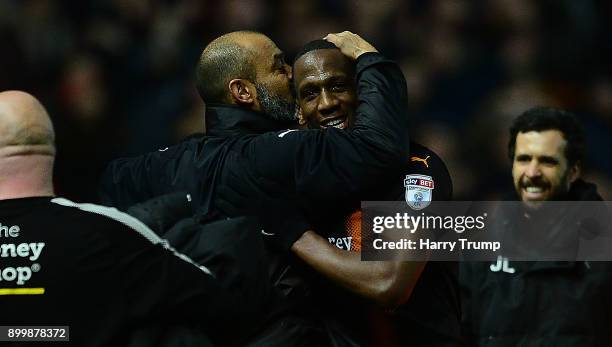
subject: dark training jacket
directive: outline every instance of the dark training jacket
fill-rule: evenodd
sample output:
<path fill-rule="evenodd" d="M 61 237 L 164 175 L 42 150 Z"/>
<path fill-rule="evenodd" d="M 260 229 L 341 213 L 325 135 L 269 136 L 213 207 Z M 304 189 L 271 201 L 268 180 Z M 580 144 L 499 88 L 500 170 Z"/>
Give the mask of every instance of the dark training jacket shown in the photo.
<path fill-rule="evenodd" d="M 493 267 L 491 262 L 470 262 L 462 263 L 460 269 L 460 280 L 462 292 L 463 318 L 463 332 L 467 346 L 573 346 L 580 347 L 612 345 L 612 296 L 612 266 L 610 262 L 594 261 L 549 261 L 531 262 L 507 261 L 502 271 Z M 566 201 L 602 201 L 594 185 L 578 180 L 572 186 Z M 510 220 L 515 232 L 520 226 L 521 220 Z"/>

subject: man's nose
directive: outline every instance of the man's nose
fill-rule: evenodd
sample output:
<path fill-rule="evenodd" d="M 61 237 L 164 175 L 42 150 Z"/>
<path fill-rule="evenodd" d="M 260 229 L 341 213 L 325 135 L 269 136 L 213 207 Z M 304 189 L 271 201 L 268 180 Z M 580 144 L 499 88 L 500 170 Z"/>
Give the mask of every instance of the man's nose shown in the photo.
<path fill-rule="evenodd" d="M 525 173 L 527 177 L 536 177 L 541 176 L 541 172 L 539 163 L 535 160 L 532 160 L 528 165 Z"/>
<path fill-rule="evenodd" d="M 338 104 L 338 99 L 331 93 L 325 90 L 324 89 L 321 93 L 320 97 L 320 101 L 318 105 L 318 110 L 322 113 L 327 113 L 331 112 L 336 109 L 339 103 Z"/>

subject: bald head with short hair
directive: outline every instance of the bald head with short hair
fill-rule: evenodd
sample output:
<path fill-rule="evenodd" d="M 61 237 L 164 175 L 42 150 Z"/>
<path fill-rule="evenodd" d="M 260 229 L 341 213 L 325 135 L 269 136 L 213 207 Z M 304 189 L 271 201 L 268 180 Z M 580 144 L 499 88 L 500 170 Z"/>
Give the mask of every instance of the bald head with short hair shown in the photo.
<path fill-rule="evenodd" d="M 0 199 L 53 195 L 52 178 L 53 165 L 55 154 L 55 135 L 52 123 L 47 112 L 40 102 L 30 94 L 20 91 L 6 91 L 0 93 Z"/>
<path fill-rule="evenodd" d="M 0 92 L 0 148 L 11 146 L 20 147 L 29 147 L 34 146 L 41 147 L 40 150 L 44 151 L 44 147 L 54 147 L 54 143 L 55 133 L 50 119 L 45 109 L 39 101 L 31 95 L 20 91 L 7 91 L 5 92 Z"/>
<path fill-rule="evenodd" d="M 260 33 L 251 31 L 236 31 L 220 36 L 207 45 L 201 55 L 196 70 L 196 83 L 199 94 L 205 103 L 229 103 L 229 95 L 228 84 L 233 79 L 246 79 L 252 81 L 256 81 L 256 73 L 255 52 L 252 43 L 254 40 L 269 39 L 264 35 Z"/>

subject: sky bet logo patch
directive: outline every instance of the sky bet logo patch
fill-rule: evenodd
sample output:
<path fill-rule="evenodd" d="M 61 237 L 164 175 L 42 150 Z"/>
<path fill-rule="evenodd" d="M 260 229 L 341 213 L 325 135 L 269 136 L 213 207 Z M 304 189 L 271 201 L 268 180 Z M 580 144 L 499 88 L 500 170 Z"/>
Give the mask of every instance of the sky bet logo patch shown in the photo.
<path fill-rule="evenodd" d="M 407 175 L 404 181 L 405 193 L 405 198 L 408 205 L 415 210 L 420 210 L 428 206 L 432 200 L 432 192 L 434 188 L 434 182 L 431 176 L 416 174 L 411 175 Z"/>

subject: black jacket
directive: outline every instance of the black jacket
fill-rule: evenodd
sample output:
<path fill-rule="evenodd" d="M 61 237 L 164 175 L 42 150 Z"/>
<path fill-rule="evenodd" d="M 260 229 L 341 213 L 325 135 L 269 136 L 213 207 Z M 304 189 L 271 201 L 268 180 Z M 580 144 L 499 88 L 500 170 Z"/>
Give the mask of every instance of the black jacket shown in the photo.
<path fill-rule="evenodd" d="M 612 265 L 608 262 L 563 261 L 521 262 L 508 261 L 502 269 L 491 268 L 492 262 L 461 263 L 460 278 L 462 293 L 463 319 L 463 331 L 467 346 L 612 346 L 612 318 L 612 300 L 609 293 L 612 289 Z M 594 185 L 578 180 L 572 187 L 566 200 L 579 201 L 594 201 L 601 200 Z"/>
<path fill-rule="evenodd" d="M 344 202 L 365 200 L 377 192 L 378 182 L 401 172 L 403 160 L 407 157 L 409 147 L 406 110 L 406 86 L 404 77 L 396 64 L 375 53 L 361 55 L 357 61 L 358 103 L 354 128 L 346 131 L 333 128 L 324 130 L 287 130 L 280 132 L 286 125 L 273 122 L 261 114 L 230 105 L 212 105 L 206 108 L 207 135 L 188 139 L 174 146 L 135 158 L 121 159 L 112 162 L 103 177 L 101 191 L 102 202 L 124 209 L 135 203 L 160 195 L 176 191 L 185 191 L 192 194 L 200 214 L 207 215 L 217 210 L 214 203 L 215 189 L 222 185 L 228 185 L 256 203 L 258 197 L 265 196 L 294 199 L 312 215 L 326 214 L 335 206 Z"/>

